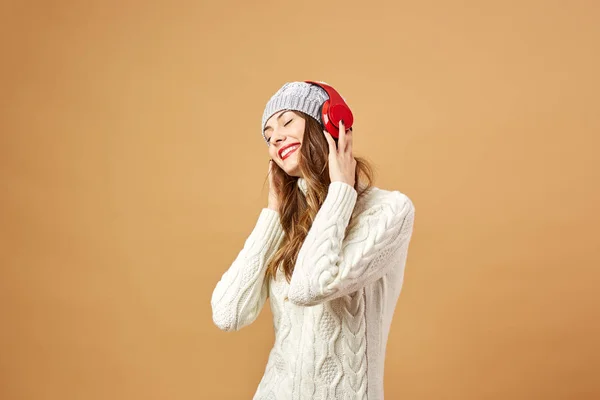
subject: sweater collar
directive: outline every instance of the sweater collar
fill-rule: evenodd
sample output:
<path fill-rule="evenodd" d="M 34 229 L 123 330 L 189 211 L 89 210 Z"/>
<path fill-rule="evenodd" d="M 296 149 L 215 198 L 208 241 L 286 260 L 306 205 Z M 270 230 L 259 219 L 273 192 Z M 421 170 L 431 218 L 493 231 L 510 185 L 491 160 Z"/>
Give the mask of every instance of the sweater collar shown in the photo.
<path fill-rule="evenodd" d="M 299 177 L 297 181 L 297 184 L 300 189 L 304 195 L 306 195 L 307 189 L 307 184 L 305 179 L 301 177 Z"/>

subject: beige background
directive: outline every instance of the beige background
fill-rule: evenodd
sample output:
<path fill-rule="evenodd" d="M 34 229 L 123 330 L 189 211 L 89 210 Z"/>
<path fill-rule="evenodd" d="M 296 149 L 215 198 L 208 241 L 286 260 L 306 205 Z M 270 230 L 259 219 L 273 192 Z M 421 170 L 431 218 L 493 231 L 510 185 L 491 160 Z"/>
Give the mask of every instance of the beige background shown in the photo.
<path fill-rule="evenodd" d="M 55 399 L 250 399 L 261 377 L 274 336 L 268 303 L 256 322 L 236 333 L 222 333 L 211 322 L 210 297 L 215 284 L 236 256 L 267 200 L 267 153 L 259 131 L 263 106 L 285 81 L 311 79 L 327 81 L 341 92 L 355 112 L 355 153 L 371 160 L 377 168 L 377 186 L 406 192 L 416 205 L 416 224 L 406 269 L 406 280 L 391 329 L 385 371 L 385 399 L 597 399 L 600 395 L 599 205 L 600 3 L 593 1 L 467 1 L 310 2 L 98 1 L 8 1 L 1 4 L 0 213 L 0 398 L 4 400 Z"/>

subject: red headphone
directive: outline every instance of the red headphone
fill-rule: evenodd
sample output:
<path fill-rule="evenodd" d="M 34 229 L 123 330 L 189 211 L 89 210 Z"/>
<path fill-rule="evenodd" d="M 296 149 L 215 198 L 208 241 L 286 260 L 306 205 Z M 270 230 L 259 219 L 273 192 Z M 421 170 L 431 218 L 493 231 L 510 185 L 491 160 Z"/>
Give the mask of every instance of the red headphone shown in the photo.
<path fill-rule="evenodd" d="M 329 96 L 329 99 L 325 101 L 322 107 L 321 114 L 322 122 L 326 130 L 336 139 L 339 137 L 339 121 L 343 120 L 346 130 L 351 129 L 353 122 L 353 115 L 349 107 L 339 93 L 332 87 L 321 81 L 306 81 L 304 82 L 319 86 L 325 90 Z"/>

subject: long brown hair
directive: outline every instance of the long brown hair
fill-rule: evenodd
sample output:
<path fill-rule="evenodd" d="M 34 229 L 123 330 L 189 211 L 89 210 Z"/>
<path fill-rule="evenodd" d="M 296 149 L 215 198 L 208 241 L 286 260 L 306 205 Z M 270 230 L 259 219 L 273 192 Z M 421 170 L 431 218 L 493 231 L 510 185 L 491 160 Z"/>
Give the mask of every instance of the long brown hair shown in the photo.
<path fill-rule="evenodd" d="M 327 194 L 330 182 L 328 163 L 329 147 L 324 134 L 322 125 L 310 116 L 302 112 L 292 111 L 305 120 L 305 127 L 303 139 L 298 156 L 299 171 L 306 182 L 306 197 L 297 185 L 298 177 L 290 176 L 275 163 L 273 170 L 273 178 L 279 189 L 279 207 L 280 221 L 285 234 L 279 249 L 274 253 L 268 263 L 265 278 L 268 280 L 276 275 L 278 269 L 282 269 L 289 284 L 294 268 L 298 253 L 319 209 L 323 203 Z M 356 163 L 355 183 L 354 187 L 358 195 L 357 202 L 371 189 L 374 175 L 373 168 L 366 159 L 354 156 Z M 352 216 L 347 227 L 346 233 L 352 228 L 354 220 Z M 337 138 L 334 139 L 337 147 Z"/>

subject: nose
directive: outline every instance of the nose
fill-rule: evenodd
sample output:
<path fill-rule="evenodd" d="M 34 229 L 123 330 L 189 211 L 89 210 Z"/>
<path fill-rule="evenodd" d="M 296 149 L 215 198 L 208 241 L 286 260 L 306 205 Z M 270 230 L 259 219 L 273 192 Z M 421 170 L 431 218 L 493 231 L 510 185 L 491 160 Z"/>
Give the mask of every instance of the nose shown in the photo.
<path fill-rule="evenodd" d="M 281 133 L 277 130 L 274 130 L 271 137 L 271 141 L 270 139 L 271 144 L 278 143 L 284 141 L 285 141 L 286 137 L 285 135 Z"/>

